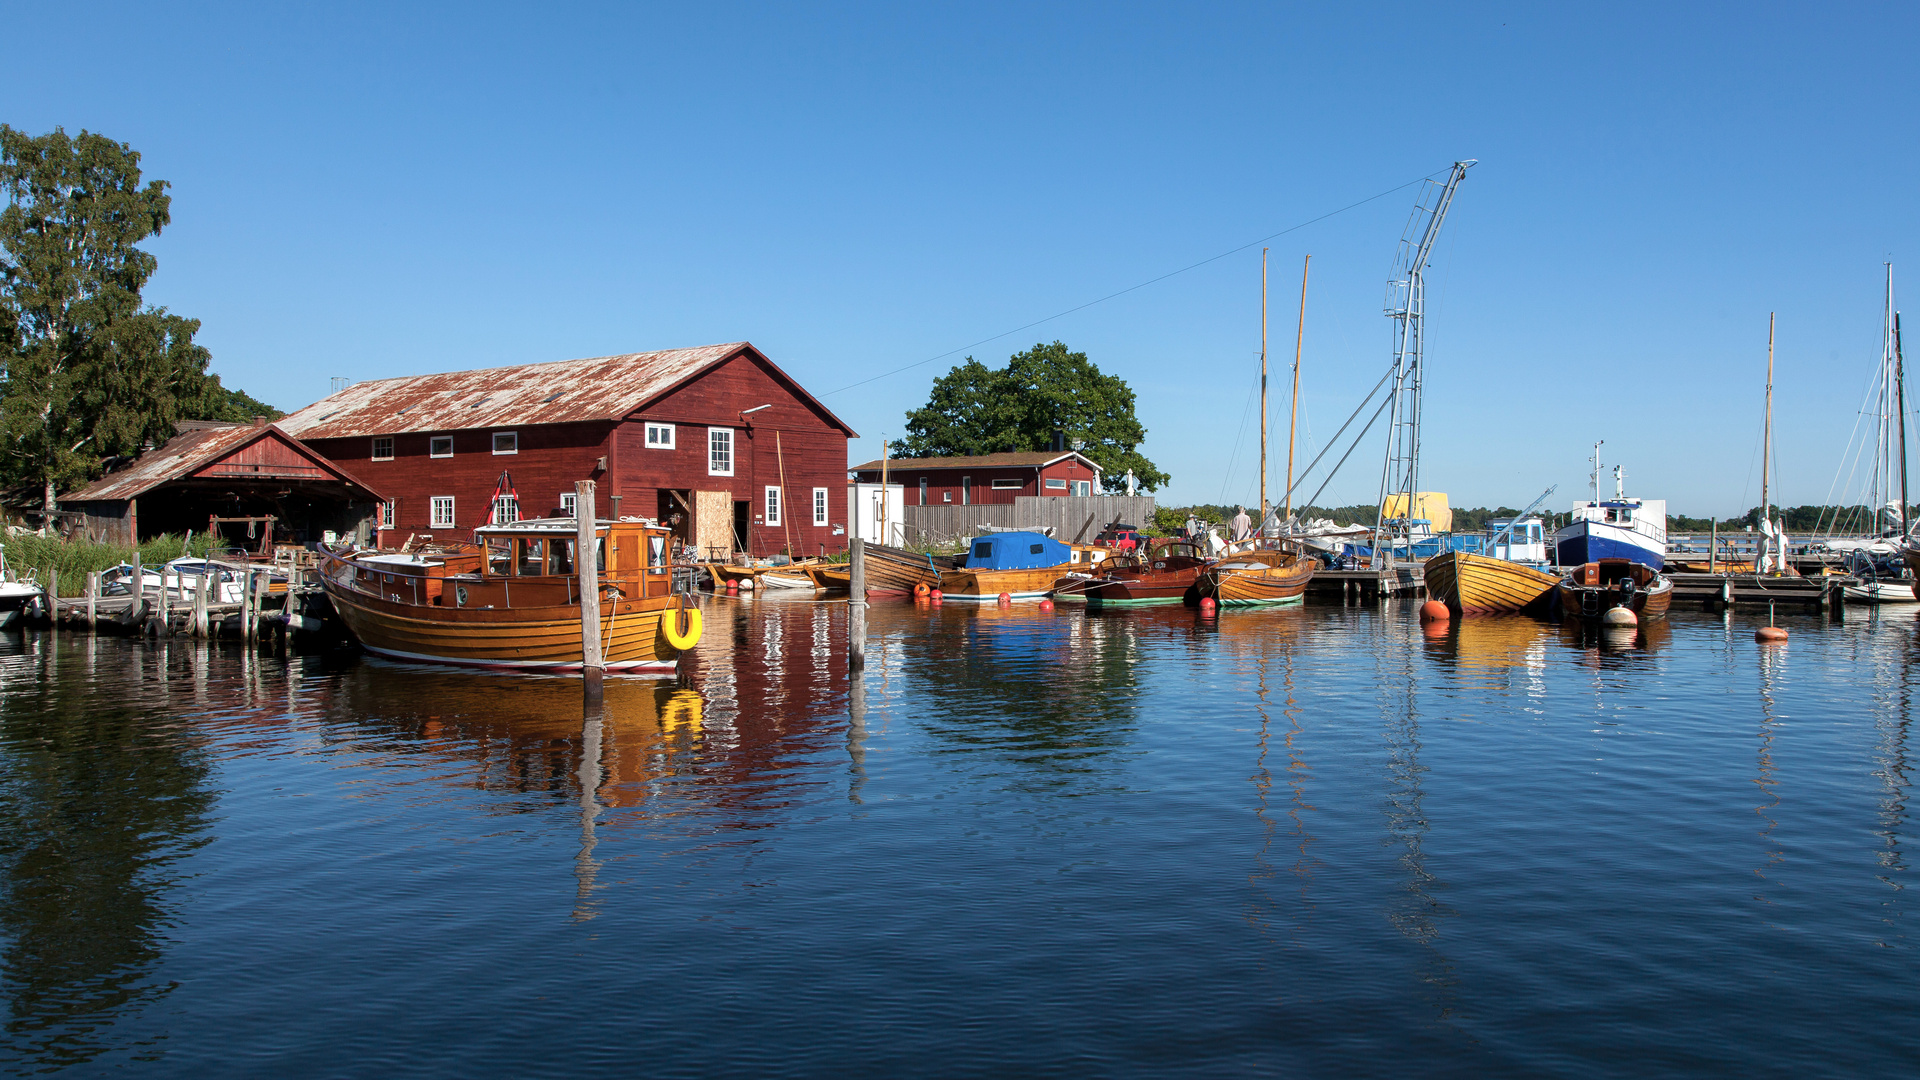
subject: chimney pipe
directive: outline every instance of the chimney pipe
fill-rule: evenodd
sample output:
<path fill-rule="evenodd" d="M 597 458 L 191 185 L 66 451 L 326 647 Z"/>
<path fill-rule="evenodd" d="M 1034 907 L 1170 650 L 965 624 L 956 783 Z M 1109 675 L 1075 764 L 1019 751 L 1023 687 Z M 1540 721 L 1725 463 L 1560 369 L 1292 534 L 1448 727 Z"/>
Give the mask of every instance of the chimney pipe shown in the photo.
<path fill-rule="evenodd" d="M 263 427 L 267 425 L 267 418 L 262 415 L 256 415 L 252 418 L 254 427 Z"/>

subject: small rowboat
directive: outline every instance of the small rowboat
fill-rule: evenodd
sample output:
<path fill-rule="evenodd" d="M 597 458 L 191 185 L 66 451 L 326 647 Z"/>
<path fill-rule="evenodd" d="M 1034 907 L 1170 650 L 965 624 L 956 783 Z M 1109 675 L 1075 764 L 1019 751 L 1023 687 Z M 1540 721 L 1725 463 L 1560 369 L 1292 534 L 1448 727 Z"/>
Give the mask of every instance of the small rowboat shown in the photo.
<path fill-rule="evenodd" d="M 1557 585 L 1561 610 L 1568 616 L 1598 621 L 1612 608 L 1626 608 L 1642 622 L 1664 617 L 1669 611 L 1673 586 L 1669 578 L 1642 563 L 1624 558 L 1610 558 L 1587 563 L 1573 568 Z"/>
<path fill-rule="evenodd" d="M 1203 596 L 1212 596 L 1218 604 L 1238 606 L 1303 603 L 1305 591 L 1318 566 L 1316 559 L 1276 551 L 1254 550 L 1227 555 L 1208 569 L 1202 578 L 1199 588 Z"/>
<path fill-rule="evenodd" d="M 1555 576 L 1518 563 L 1462 552 L 1446 552 L 1428 559 L 1423 565 L 1423 577 L 1429 597 L 1444 604 L 1455 614 L 1470 615 L 1532 610 L 1543 614 L 1559 581 Z"/>

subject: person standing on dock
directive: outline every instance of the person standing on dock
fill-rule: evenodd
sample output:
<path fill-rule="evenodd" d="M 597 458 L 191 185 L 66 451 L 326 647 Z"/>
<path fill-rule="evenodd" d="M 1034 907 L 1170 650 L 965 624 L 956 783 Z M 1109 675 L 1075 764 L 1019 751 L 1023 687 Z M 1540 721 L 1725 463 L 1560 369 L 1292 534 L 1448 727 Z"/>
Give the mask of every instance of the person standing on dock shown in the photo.
<path fill-rule="evenodd" d="M 1186 521 L 1186 536 L 1190 539 L 1199 539 L 1202 529 L 1202 524 L 1196 514 L 1190 513 Z"/>
<path fill-rule="evenodd" d="M 1252 535 L 1253 524 L 1244 506 L 1236 506 L 1236 514 L 1230 521 L 1230 538 L 1233 543 L 1238 543 L 1248 539 Z"/>

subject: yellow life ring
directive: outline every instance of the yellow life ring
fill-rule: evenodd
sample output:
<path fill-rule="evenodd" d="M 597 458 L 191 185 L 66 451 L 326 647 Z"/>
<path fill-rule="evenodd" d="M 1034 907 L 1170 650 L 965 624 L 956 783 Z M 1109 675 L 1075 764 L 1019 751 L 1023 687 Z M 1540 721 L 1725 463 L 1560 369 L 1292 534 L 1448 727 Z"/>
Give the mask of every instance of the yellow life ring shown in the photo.
<path fill-rule="evenodd" d="M 668 644 L 677 651 L 683 651 L 691 648 L 699 641 L 702 631 L 702 614 L 698 607 L 684 607 L 677 610 L 670 610 L 663 612 L 660 624 L 661 630 Z M 678 632 L 679 616 L 683 611 L 688 617 L 687 629 L 684 633 Z"/>

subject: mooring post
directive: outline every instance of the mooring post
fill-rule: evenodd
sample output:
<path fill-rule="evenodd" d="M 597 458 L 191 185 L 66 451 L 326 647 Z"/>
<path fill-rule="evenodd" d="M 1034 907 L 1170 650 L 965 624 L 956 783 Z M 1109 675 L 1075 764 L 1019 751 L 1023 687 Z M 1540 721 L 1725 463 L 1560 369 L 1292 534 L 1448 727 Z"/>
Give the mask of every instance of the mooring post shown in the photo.
<path fill-rule="evenodd" d="M 211 567 L 204 564 L 198 577 L 193 608 L 193 637 L 204 639 L 210 636 L 209 615 L 209 571 Z"/>
<path fill-rule="evenodd" d="M 132 560 L 131 596 L 127 619 L 129 625 L 137 627 L 144 617 L 145 611 L 144 584 L 144 574 L 137 545 Z"/>
<path fill-rule="evenodd" d="M 59 620 L 58 595 L 58 573 L 57 568 L 49 568 L 49 580 L 46 591 L 47 607 L 47 614 L 51 624 L 57 627 Z"/>
<path fill-rule="evenodd" d="M 1717 573 L 1717 518 L 1711 522 L 1710 543 L 1710 560 L 1709 573 Z"/>
<path fill-rule="evenodd" d="M 95 571 L 88 574 L 88 581 L 86 595 L 86 621 L 89 629 L 95 628 L 96 622 L 96 607 L 98 595 L 99 572 Z"/>
<path fill-rule="evenodd" d="M 850 673 L 863 671 L 865 662 L 867 598 L 863 539 L 857 536 L 851 539 L 849 546 L 849 669 Z"/>
<path fill-rule="evenodd" d="M 582 667 L 585 701 L 588 706 L 598 706 L 603 700 L 604 660 L 601 647 L 600 591 L 596 549 L 597 533 L 596 486 L 593 480 L 576 481 L 576 509 L 577 537 L 575 563 L 579 577 L 582 645 Z"/>
<path fill-rule="evenodd" d="M 158 570 L 158 585 L 156 606 L 159 628 L 162 633 L 171 633 L 171 616 L 168 592 L 168 570 L 164 563 Z"/>

